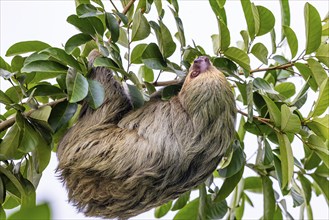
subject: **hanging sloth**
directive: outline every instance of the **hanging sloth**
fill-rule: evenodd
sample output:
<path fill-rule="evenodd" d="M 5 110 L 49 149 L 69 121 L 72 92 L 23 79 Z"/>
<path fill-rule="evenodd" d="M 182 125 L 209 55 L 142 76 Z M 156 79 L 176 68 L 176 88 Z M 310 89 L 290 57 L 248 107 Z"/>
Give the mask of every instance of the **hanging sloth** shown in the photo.
<path fill-rule="evenodd" d="M 91 109 L 84 103 L 79 120 L 65 135 L 59 144 L 57 155 L 59 160 L 58 171 L 67 188 L 69 200 L 81 211 L 87 216 L 125 219 L 139 214 L 176 198 L 181 194 L 204 182 L 212 173 L 229 147 L 235 132 L 234 127 L 236 115 L 236 108 L 233 93 L 224 75 L 212 65 L 207 57 L 199 57 L 194 62 L 191 67 L 179 94 L 164 102 L 160 97 L 152 99 L 142 107 L 134 110 L 130 100 L 120 83 L 115 80 L 111 71 L 103 67 L 93 68 L 90 77 L 98 81 L 103 85 L 106 95 L 104 103 L 96 110 Z"/>

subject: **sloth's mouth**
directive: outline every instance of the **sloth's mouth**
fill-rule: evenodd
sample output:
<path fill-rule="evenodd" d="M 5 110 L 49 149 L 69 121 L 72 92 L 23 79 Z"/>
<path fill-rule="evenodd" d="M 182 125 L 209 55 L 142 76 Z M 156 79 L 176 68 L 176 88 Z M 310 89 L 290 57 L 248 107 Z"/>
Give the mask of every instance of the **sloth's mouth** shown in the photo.
<path fill-rule="evenodd" d="M 197 77 L 200 73 L 200 71 L 196 70 L 192 72 L 190 76 L 192 77 L 190 78 L 194 78 Z"/>

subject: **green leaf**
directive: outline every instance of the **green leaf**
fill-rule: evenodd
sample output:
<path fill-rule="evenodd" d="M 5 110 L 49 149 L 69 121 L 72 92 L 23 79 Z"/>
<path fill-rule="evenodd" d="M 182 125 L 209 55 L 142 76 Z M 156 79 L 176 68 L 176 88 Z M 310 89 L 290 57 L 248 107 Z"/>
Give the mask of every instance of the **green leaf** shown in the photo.
<path fill-rule="evenodd" d="M 97 33 L 102 36 L 104 33 L 104 26 L 102 21 L 97 17 L 84 17 L 86 18 L 79 17 L 76 15 L 72 15 L 67 18 L 67 22 L 73 25 L 77 28 L 83 33 L 94 36 Z"/>
<path fill-rule="evenodd" d="M 284 32 L 284 28 L 285 26 L 289 27 L 290 25 L 290 12 L 289 1 L 287 0 L 280 0 L 281 12 L 281 23 L 282 29 L 281 34 L 282 32 L 281 40 L 281 42 L 284 38 L 286 34 L 285 30 Z"/>
<path fill-rule="evenodd" d="M 94 80 L 88 79 L 88 83 L 89 87 L 88 90 L 87 101 L 90 107 L 94 109 L 96 109 L 102 105 L 105 98 L 105 92 L 104 88 L 100 82 Z"/>
<path fill-rule="evenodd" d="M 110 58 L 102 57 L 97 57 L 94 61 L 93 65 L 96 67 L 100 67 L 101 66 L 106 67 L 112 70 L 120 73 L 126 76 L 128 76 L 128 73 L 126 71 L 119 67 L 117 63 L 111 59 Z"/>
<path fill-rule="evenodd" d="M 229 30 L 227 26 L 223 21 L 219 19 L 218 22 L 219 33 L 218 37 L 219 37 L 218 41 L 219 43 L 219 49 L 215 54 L 219 54 L 217 52 L 220 51 L 226 51 L 230 44 L 230 34 Z"/>
<path fill-rule="evenodd" d="M 267 56 L 268 56 L 268 52 L 266 47 L 262 43 L 258 43 L 254 45 L 251 49 L 251 53 L 257 57 L 257 59 L 258 59 L 263 63 L 267 65 L 268 61 Z"/>
<path fill-rule="evenodd" d="M 250 177 L 246 177 L 248 178 L 244 179 L 244 190 L 245 190 L 256 193 L 262 193 L 263 191 L 262 179 L 260 177 L 252 176 Z"/>
<path fill-rule="evenodd" d="M 328 205 L 329 205 L 329 187 L 328 189 L 329 182 L 327 178 L 319 176 L 320 175 L 315 174 L 311 174 L 312 177 L 319 187 L 323 194 L 325 198 Z"/>
<path fill-rule="evenodd" d="M 81 4 L 77 7 L 76 8 L 77 16 L 78 14 L 79 18 L 92 17 L 102 14 L 98 12 L 96 7 L 88 3 L 89 4 Z"/>
<path fill-rule="evenodd" d="M 303 197 L 305 198 L 306 204 L 310 204 L 312 193 L 312 185 L 310 181 L 303 175 L 299 173 L 298 175 L 298 179 L 300 180 L 302 187 Z"/>
<path fill-rule="evenodd" d="M 298 49 L 298 41 L 295 33 L 291 28 L 287 26 L 283 26 L 283 30 L 286 37 L 287 37 L 287 41 L 291 52 L 291 59 L 292 59 L 296 56 Z"/>
<path fill-rule="evenodd" d="M 284 96 L 285 99 L 287 99 L 291 97 L 296 94 L 296 89 L 294 84 L 290 82 L 282 82 L 284 83 L 277 84 L 274 89 L 281 95 Z"/>
<path fill-rule="evenodd" d="M 273 184 L 270 178 L 266 176 L 262 176 L 263 195 L 263 201 L 264 199 L 263 208 L 264 215 L 263 213 L 263 219 L 274 219 L 275 205 L 276 203 L 274 195 Z"/>
<path fill-rule="evenodd" d="M 272 85 L 270 85 L 267 81 L 262 78 L 255 78 L 253 82 L 253 86 L 258 89 L 262 90 L 270 94 L 278 94 L 278 92 L 274 90 Z"/>
<path fill-rule="evenodd" d="M 260 25 L 261 20 L 260 22 L 260 20 L 259 13 L 257 7 L 253 2 L 251 5 L 251 9 L 253 14 L 255 26 L 255 33 L 256 37 L 259 31 Z"/>
<path fill-rule="evenodd" d="M 227 213 L 228 207 L 226 201 L 227 200 L 223 200 L 219 202 L 213 202 L 210 200 L 210 196 L 208 194 L 207 198 L 208 204 L 206 207 L 206 219 L 222 219 L 225 215 Z"/>
<path fill-rule="evenodd" d="M 306 81 L 305 83 L 302 87 L 298 93 L 295 97 L 293 101 L 291 102 L 291 106 L 296 106 L 294 107 L 300 108 L 305 104 L 307 97 L 307 92 L 309 88 L 309 85 Z"/>
<path fill-rule="evenodd" d="M 91 36 L 86 34 L 81 33 L 76 35 L 75 35 L 70 38 L 69 39 L 66 43 L 65 46 L 65 51 L 69 54 L 71 54 L 76 48 L 77 47 L 86 43 L 91 40 L 92 40 L 92 38 Z"/>
<path fill-rule="evenodd" d="M 48 122 L 51 127 L 53 130 L 55 132 L 61 128 L 64 125 L 73 117 L 76 112 L 78 105 L 75 103 L 70 103 L 66 101 L 59 103 L 54 106 L 49 117 Z"/>
<path fill-rule="evenodd" d="M 157 218 L 160 218 L 166 215 L 170 210 L 172 205 L 172 201 L 168 201 L 170 202 L 164 204 L 160 206 L 155 208 L 154 212 L 154 216 Z"/>
<path fill-rule="evenodd" d="M 51 85 L 43 84 L 45 85 L 38 85 L 34 87 L 33 87 L 26 92 L 30 95 L 33 93 L 33 96 L 52 96 L 52 97 L 60 95 L 61 96 L 65 95 L 64 94 L 63 91 L 59 88 L 55 86 Z"/>
<path fill-rule="evenodd" d="M 86 78 L 80 73 L 78 72 L 74 69 L 69 69 L 69 70 L 66 76 L 66 83 L 67 91 L 69 99 L 69 102 L 74 103 L 78 102 L 85 98 L 87 96 L 88 92 L 88 82 Z"/>
<path fill-rule="evenodd" d="M 224 8 L 225 0 L 224 1 L 218 0 L 209 0 L 209 3 L 218 20 L 222 20 L 225 24 L 227 24 L 226 13 Z"/>
<path fill-rule="evenodd" d="M 33 61 L 44 60 L 49 60 L 50 56 L 50 55 L 44 53 L 43 54 L 41 50 L 39 54 L 38 52 L 33 53 L 24 60 L 24 65 L 25 65 Z M 44 50 L 50 49 L 51 48 L 48 48 Z M 14 59 L 16 57 L 15 55 Z"/>
<path fill-rule="evenodd" d="M 223 57 L 216 57 L 213 61 L 213 65 L 219 69 L 223 72 L 229 75 L 235 76 L 237 71 L 238 71 L 237 65 L 235 63 L 228 59 Z"/>
<path fill-rule="evenodd" d="M 147 38 L 150 33 L 150 27 L 149 23 L 145 17 L 142 13 L 141 10 L 138 10 L 135 14 L 133 18 L 132 34 L 131 39 L 132 43 L 133 41 L 137 41 Z"/>
<path fill-rule="evenodd" d="M 161 0 L 154 0 L 154 3 L 156 7 L 157 11 L 159 17 L 161 17 L 162 13 L 163 13 L 163 9 L 162 2 Z"/>
<path fill-rule="evenodd" d="M 258 32 L 256 32 L 256 35 L 259 36 L 263 35 L 269 32 L 274 28 L 275 22 L 275 18 L 272 12 L 266 8 L 262 6 L 257 6 L 257 8 L 259 16 L 260 26 Z"/>
<path fill-rule="evenodd" d="M 38 52 L 51 46 L 49 44 L 39 41 L 26 41 L 22 42 L 16 43 L 9 48 L 6 53 L 6 56 L 10 56 L 27 53 L 32 52 Z"/>
<path fill-rule="evenodd" d="M 235 62 L 243 68 L 248 71 L 250 71 L 250 60 L 247 54 L 243 51 L 239 49 L 234 47 L 229 47 L 224 53 L 224 55 Z"/>
<path fill-rule="evenodd" d="M 22 137 L 22 133 L 20 129 L 17 124 L 16 122 L 9 130 L 4 138 L 0 144 L 0 155 L 4 155 L 6 159 L 19 159 L 25 154 L 22 152 L 18 151 L 18 149 L 17 149 L 20 143 L 20 141 Z"/>
<path fill-rule="evenodd" d="M 9 64 L 0 56 L 0 69 L 7 70 L 5 71 L 11 72 L 11 68 Z M 1 72 L 0 73 L 1 73 L 0 76 L 3 76 Z"/>
<path fill-rule="evenodd" d="M 129 21 L 128 17 L 124 14 L 117 11 L 114 11 L 114 14 L 116 14 L 122 22 L 126 25 L 127 25 Z"/>
<path fill-rule="evenodd" d="M 329 67 L 329 52 L 328 54 L 329 48 L 329 44 L 322 44 L 318 49 L 316 52 L 316 57 L 317 59 L 328 67 Z"/>
<path fill-rule="evenodd" d="M 237 146 L 233 153 L 233 155 L 230 162 L 228 166 L 222 169 L 218 169 L 218 172 L 221 177 L 229 178 L 241 170 L 242 167 L 245 163 L 245 156 L 243 151 L 240 146 Z"/>
<path fill-rule="evenodd" d="M 314 150 L 319 157 L 325 164 L 329 169 L 329 150 L 325 143 L 324 142 L 321 138 L 313 134 L 312 134 L 308 137 L 307 146 L 308 146 L 313 150 Z"/>
<path fill-rule="evenodd" d="M 154 43 L 150 43 L 145 49 L 142 55 L 142 60 L 144 64 L 148 67 L 152 69 L 158 69 L 160 70 L 165 69 L 165 68 L 167 65 L 165 60 L 160 51 L 159 47 Z"/>
<path fill-rule="evenodd" d="M 40 174 L 46 169 L 50 161 L 51 155 L 51 149 L 49 145 L 47 143 L 44 138 L 39 135 L 38 138 L 38 146 L 37 144 L 36 149 L 33 153 L 34 157 L 36 158 L 35 163 L 35 170 Z"/>
<path fill-rule="evenodd" d="M 268 165 L 272 164 L 273 160 L 273 156 L 274 158 L 273 153 L 271 147 L 268 141 L 265 138 L 264 143 L 264 151 L 265 149 L 264 155 L 264 159 L 263 161 L 264 165 Z"/>
<path fill-rule="evenodd" d="M 244 14 L 247 24 L 249 35 L 252 41 L 255 37 L 255 24 L 254 17 L 252 9 L 252 6 L 250 0 L 240 0 L 243 10 Z"/>
<path fill-rule="evenodd" d="M 238 207 L 235 208 L 235 218 L 238 219 L 243 219 L 243 217 L 245 210 L 245 204 L 247 199 L 245 198 L 247 197 L 245 193 L 243 193 L 245 192 L 241 193 L 241 197 Z"/>
<path fill-rule="evenodd" d="M 3 105 L 7 105 L 14 104 L 14 101 L 5 93 L 1 90 L 0 91 L 0 103 L 5 104 Z"/>
<path fill-rule="evenodd" d="M 62 49 L 56 48 L 48 48 L 40 52 L 42 53 L 46 53 L 50 55 L 52 57 L 56 59 L 65 65 L 67 65 L 80 71 L 82 71 L 82 70 L 79 63 L 73 56 L 66 53 L 67 52 Z"/>
<path fill-rule="evenodd" d="M 321 165 L 317 167 L 315 173 L 320 176 L 327 177 L 329 177 L 329 169 L 323 162 Z"/>
<path fill-rule="evenodd" d="M 240 30 L 240 35 L 242 36 L 244 44 L 244 51 L 247 51 L 249 47 L 249 35 L 247 31 L 243 30 L 241 32 Z"/>
<path fill-rule="evenodd" d="M 318 86 L 320 86 L 323 82 L 324 81 L 328 78 L 328 76 L 326 72 L 320 63 L 315 60 L 310 58 L 310 59 L 307 60 L 309 66 L 312 72 L 312 74 Z"/>
<path fill-rule="evenodd" d="M 159 46 L 164 58 L 168 58 L 169 57 L 174 53 L 176 49 L 176 45 L 172 38 L 171 34 L 169 30 L 164 24 L 161 20 L 159 21 L 160 27 L 160 36 L 157 36 L 158 42 L 159 42 Z"/>
<path fill-rule="evenodd" d="M 304 80 L 308 82 L 308 83 L 312 89 L 312 90 L 316 91 L 318 87 L 318 86 L 313 76 L 313 74 L 311 70 L 306 64 L 300 63 L 295 63 L 295 66 L 298 70 L 304 79 Z"/>
<path fill-rule="evenodd" d="M 299 187 L 298 188 L 294 186 L 293 186 L 290 191 L 291 196 L 293 200 L 293 206 L 294 208 L 300 206 L 305 202 L 303 196 L 301 195 Z"/>
<path fill-rule="evenodd" d="M 294 114 L 293 113 L 287 105 L 283 104 L 282 106 L 281 104 L 281 130 L 285 132 L 296 133 L 298 133 L 301 128 L 301 123 L 298 116 Z"/>
<path fill-rule="evenodd" d="M 317 50 L 320 45 L 321 41 L 321 32 L 322 34 L 321 20 L 320 16 L 315 7 L 310 4 L 311 3 L 306 3 L 304 9 L 305 22 L 306 40 L 306 54 L 309 54 Z"/>
<path fill-rule="evenodd" d="M 142 65 L 142 67 L 141 65 L 138 73 L 140 77 L 141 76 L 142 79 L 146 82 L 152 83 L 154 80 L 154 75 L 153 70 L 144 65 Z"/>
<path fill-rule="evenodd" d="M 215 198 L 214 201 L 215 202 L 219 202 L 223 200 L 228 197 L 237 185 L 239 182 L 242 176 L 244 169 L 244 167 L 242 167 L 240 171 L 234 175 L 230 177 L 225 179 L 221 187 L 217 193 Z"/>
<path fill-rule="evenodd" d="M 199 199 L 200 198 L 197 198 L 188 203 L 185 207 L 178 211 L 176 215 L 174 216 L 174 220 L 197 220 L 198 213 Z"/>
<path fill-rule="evenodd" d="M 266 96 L 262 96 L 265 101 L 267 105 L 268 110 L 270 115 L 271 120 L 273 121 L 276 127 L 280 127 L 281 125 L 281 113 L 279 109 L 276 105 L 270 98 Z"/>
<path fill-rule="evenodd" d="M 138 88 L 134 85 L 127 84 L 130 97 L 131 98 L 134 109 L 140 108 L 140 107 L 144 105 L 144 99 L 142 94 Z"/>
<path fill-rule="evenodd" d="M 142 62 L 142 55 L 144 51 L 148 45 L 146 44 L 140 44 L 136 45 L 133 49 L 131 53 L 131 63 L 137 64 L 141 64 Z"/>
<path fill-rule="evenodd" d="M 172 97 L 178 94 L 178 93 L 181 89 L 181 85 L 168 85 L 170 86 L 166 86 L 162 91 L 162 100 L 168 100 Z"/>
<path fill-rule="evenodd" d="M 21 71 L 24 72 L 28 73 L 35 72 L 50 72 L 54 73 L 55 72 L 60 73 L 64 73 L 66 72 L 68 68 L 57 62 L 52 61 L 40 60 L 38 61 L 34 61 L 27 64 L 23 67 Z"/>
<path fill-rule="evenodd" d="M 184 193 L 185 194 L 180 195 L 178 199 L 175 202 L 171 209 L 173 211 L 179 210 L 183 208 L 187 203 L 190 197 L 190 193 L 192 192 L 188 191 Z"/>
<path fill-rule="evenodd" d="M 275 54 L 276 52 L 277 47 L 276 42 L 276 34 L 275 29 L 274 27 L 270 33 L 271 38 L 272 50 L 272 54 Z"/>
<path fill-rule="evenodd" d="M 180 18 L 175 16 L 176 25 L 178 30 L 177 34 L 177 38 L 179 41 L 181 45 L 181 47 L 185 47 L 186 45 L 185 33 L 184 31 L 183 24 Z"/>
<path fill-rule="evenodd" d="M 21 209 L 8 217 L 8 220 L 18 220 L 16 219 L 24 220 L 28 220 L 32 219 L 39 220 L 50 220 L 51 218 L 51 213 L 48 204 L 41 204 L 29 208 L 27 209 Z"/>
<path fill-rule="evenodd" d="M 241 117 L 237 133 L 238 133 L 238 134 L 240 141 L 243 141 L 246 133 L 246 130 L 244 128 L 245 121 L 244 117 Z"/>
<path fill-rule="evenodd" d="M 314 108 L 310 115 L 314 117 L 315 116 L 319 116 L 323 114 L 327 109 L 329 105 L 329 95 L 328 97 L 329 91 L 329 81 L 327 77 L 322 83 L 320 87 L 319 95 L 317 100 L 316 100 Z"/>
<path fill-rule="evenodd" d="M 118 41 L 120 32 L 118 21 L 116 19 L 111 13 L 105 13 L 106 19 L 106 26 L 109 30 L 111 34 L 111 41 L 115 43 L 116 42 Z"/>
<path fill-rule="evenodd" d="M 323 137 L 326 141 L 327 140 L 329 139 L 329 114 L 326 114 L 325 116 L 321 118 L 317 117 L 313 118 L 313 120 L 309 121 L 306 122 L 306 126 L 308 126 L 313 132 L 319 136 Z"/>
<path fill-rule="evenodd" d="M 282 167 L 282 182 L 281 189 L 285 188 L 290 182 L 292 178 L 293 174 L 294 163 L 294 159 L 290 142 L 286 134 L 277 133 L 277 136 L 279 144 L 280 152 L 280 156 Z"/>
<path fill-rule="evenodd" d="M 26 153 L 34 151 L 41 145 L 46 145 L 43 147 L 47 147 L 47 145 L 40 135 L 30 124 L 20 113 L 16 113 L 16 122 L 22 133 L 20 144 L 18 148 L 18 150 L 24 153 Z M 50 151 L 49 149 L 49 153 L 50 155 Z M 44 167 L 45 166 L 41 167 L 44 168 Z"/>

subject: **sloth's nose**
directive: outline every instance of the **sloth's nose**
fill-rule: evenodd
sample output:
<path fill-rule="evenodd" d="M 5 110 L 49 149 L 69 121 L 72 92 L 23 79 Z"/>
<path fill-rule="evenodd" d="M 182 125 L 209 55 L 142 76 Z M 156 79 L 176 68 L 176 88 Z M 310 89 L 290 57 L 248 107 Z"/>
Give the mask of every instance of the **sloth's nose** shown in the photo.
<path fill-rule="evenodd" d="M 207 62 L 210 60 L 208 58 L 204 56 L 201 56 L 197 58 L 194 60 L 194 63 L 201 63 L 203 61 Z"/>

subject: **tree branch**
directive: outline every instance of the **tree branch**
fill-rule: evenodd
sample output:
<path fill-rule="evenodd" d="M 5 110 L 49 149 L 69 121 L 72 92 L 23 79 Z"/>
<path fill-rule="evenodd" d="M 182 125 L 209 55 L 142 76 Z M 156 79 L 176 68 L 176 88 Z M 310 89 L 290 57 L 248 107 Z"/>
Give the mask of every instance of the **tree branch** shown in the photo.
<path fill-rule="evenodd" d="M 129 2 L 128 3 L 123 10 L 122 13 L 125 14 L 127 13 L 136 0 L 132 0 Z"/>
<path fill-rule="evenodd" d="M 264 118 L 257 116 L 253 116 L 253 118 L 263 123 L 268 124 L 269 124 L 270 120 L 266 118 Z M 240 110 L 237 110 L 237 112 L 244 116 L 248 117 L 248 114 Z"/>
<path fill-rule="evenodd" d="M 153 83 L 153 86 L 157 87 L 158 86 L 165 86 L 177 84 L 181 82 L 181 80 L 171 80 L 167 81 L 164 81 L 160 82 L 156 81 Z"/>
<path fill-rule="evenodd" d="M 250 74 L 257 72 L 267 71 L 271 70 L 284 69 L 294 66 L 294 63 L 286 63 L 288 64 L 278 65 L 280 66 L 275 66 L 264 68 L 258 68 L 250 71 Z"/>
<path fill-rule="evenodd" d="M 60 103 L 66 100 L 66 98 L 61 98 L 63 99 L 56 100 L 52 102 L 42 105 L 37 109 L 36 110 L 34 109 L 27 112 L 23 113 L 24 116 L 29 116 L 34 112 L 41 108 L 46 106 L 50 106 L 52 107 L 59 103 Z M 4 131 L 10 127 L 15 123 L 16 119 L 17 118 L 13 117 L 1 122 L 0 125 L 0 132 Z"/>

